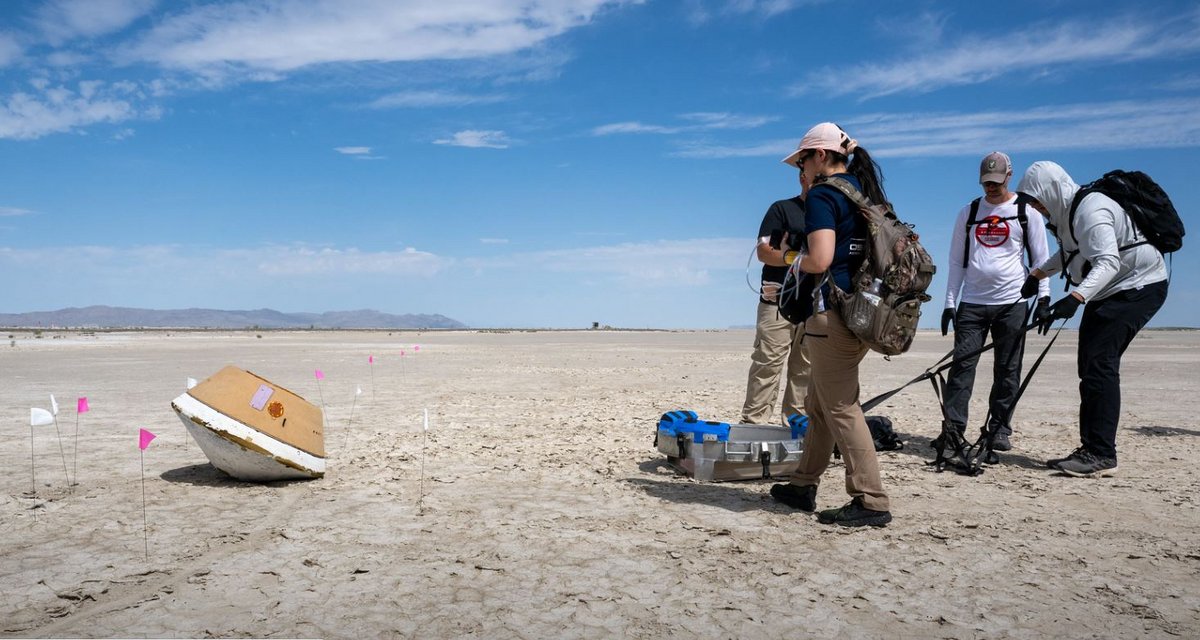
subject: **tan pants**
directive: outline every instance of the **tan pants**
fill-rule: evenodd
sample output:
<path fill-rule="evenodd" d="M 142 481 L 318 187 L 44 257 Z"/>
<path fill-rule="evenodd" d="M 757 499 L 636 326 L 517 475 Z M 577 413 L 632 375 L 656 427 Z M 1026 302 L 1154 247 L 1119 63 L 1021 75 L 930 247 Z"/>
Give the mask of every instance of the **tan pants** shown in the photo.
<path fill-rule="evenodd" d="M 803 412 L 803 404 L 809 381 L 810 366 L 806 347 L 802 344 L 804 325 L 793 325 L 778 314 L 777 306 L 759 301 L 755 340 L 742 415 L 742 422 L 754 424 L 769 424 L 778 397 L 780 376 L 786 366 L 787 371 L 780 423 L 784 423 L 789 415 Z"/>
<path fill-rule="evenodd" d="M 859 364 L 869 349 L 849 331 L 836 311 L 829 310 L 810 317 L 806 324 L 805 341 L 812 364 L 812 377 L 806 400 L 807 415 L 810 421 L 798 467 L 791 477 L 791 483 L 802 486 L 819 484 L 821 476 L 828 467 L 835 443 L 843 456 L 846 470 L 846 491 L 852 497 L 861 496 L 864 508 L 884 511 L 889 510 L 889 499 L 882 487 L 876 450 L 859 403 Z"/>

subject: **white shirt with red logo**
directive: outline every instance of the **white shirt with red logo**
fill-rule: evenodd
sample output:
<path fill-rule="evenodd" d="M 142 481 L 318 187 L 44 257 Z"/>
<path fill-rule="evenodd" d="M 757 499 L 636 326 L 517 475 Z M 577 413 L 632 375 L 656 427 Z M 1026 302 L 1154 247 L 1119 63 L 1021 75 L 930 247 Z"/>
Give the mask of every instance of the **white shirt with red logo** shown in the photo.
<path fill-rule="evenodd" d="M 1031 268 L 1027 266 L 1025 245 L 1028 241 L 1034 267 L 1043 264 L 1049 256 L 1044 217 L 1034 208 L 1026 206 L 1027 225 L 1030 237 L 1025 239 L 1017 214 L 1016 195 L 1000 205 L 991 204 L 981 198 L 975 224 L 967 231 L 966 226 L 970 213 L 970 203 L 958 213 L 951 239 L 949 276 L 944 308 L 955 308 L 959 301 L 987 305 L 1009 304 L 1021 299 L 1020 290 Z M 1041 279 L 1038 297 L 1049 296 L 1049 279 Z M 968 248 L 967 268 L 963 267 L 964 242 Z"/>

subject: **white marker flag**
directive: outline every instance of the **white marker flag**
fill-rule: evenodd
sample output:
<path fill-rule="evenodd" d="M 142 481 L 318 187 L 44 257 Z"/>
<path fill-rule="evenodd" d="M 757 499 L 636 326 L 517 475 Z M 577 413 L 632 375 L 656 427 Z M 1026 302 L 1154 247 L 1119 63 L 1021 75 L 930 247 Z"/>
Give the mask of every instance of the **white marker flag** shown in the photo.
<path fill-rule="evenodd" d="M 195 387 L 197 383 L 196 379 L 189 377 L 186 380 L 186 388 L 189 390 Z"/>
<path fill-rule="evenodd" d="M 54 416 L 47 410 L 39 408 L 30 408 L 31 414 L 30 422 L 31 426 L 46 426 L 54 423 Z"/>
<path fill-rule="evenodd" d="M 422 411 L 424 412 L 423 425 L 425 431 L 428 431 L 429 425 L 429 416 L 427 407 Z"/>
<path fill-rule="evenodd" d="M 53 394 L 50 394 L 51 405 L 52 409 L 51 411 L 52 415 L 56 416 L 59 411 L 59 407 L 57 402 Z"/>
<path fill-rule="evenodd" d="M 355 395 L 357 396 L 362 395 L 362 391 L 361 386 L 356 386 L 356 390 Z"/>

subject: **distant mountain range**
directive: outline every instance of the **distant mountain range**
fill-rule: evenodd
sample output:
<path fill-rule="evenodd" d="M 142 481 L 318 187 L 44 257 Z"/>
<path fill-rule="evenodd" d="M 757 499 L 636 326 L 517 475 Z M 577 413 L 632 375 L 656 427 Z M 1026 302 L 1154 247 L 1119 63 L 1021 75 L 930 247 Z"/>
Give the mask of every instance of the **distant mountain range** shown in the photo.
<path fill-rule="evenodd" d="M 372 310 L 341 311 L 320 313 L 285 313 L 269 309 L 247 310 L 222 310 L 194 308 L 169 310 L 159 310 L 102 306 L 91 306 L 82 308 L 68 308 L 52 311 L 6 314 L 0 312 L 0 327 L 131 328 L 302 329 L 413 329 L 419 328 L 442 329 L 466 328 L 462 322 L 437 314 L 411 314 L 395 315 Z"/>

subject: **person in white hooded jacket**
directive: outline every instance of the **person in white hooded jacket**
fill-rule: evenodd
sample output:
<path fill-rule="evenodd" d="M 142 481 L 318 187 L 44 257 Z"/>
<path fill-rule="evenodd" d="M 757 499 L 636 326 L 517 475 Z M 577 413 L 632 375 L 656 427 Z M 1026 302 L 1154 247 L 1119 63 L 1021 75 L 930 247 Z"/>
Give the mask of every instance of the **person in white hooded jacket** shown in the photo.
<path fill-rule="evenodd" d="M 1120 415 L 1120 360 L 1128 345 L 1165 302 L 1168 288 L 1168 274 L 1162 254 L 1145 239 L 1123 208 L 1103 193 L 1092 192 L 1083 197 L 1072 217 L 1069 210 L 1080 187 L 1058 164 L 1044 160 L 1029 166 L 1017 189 L 1036 200 L 1030 204 L 1047 218 L 1047 226 L 1059 241 L 1060 251 L 1031 273 L 1023 288 L 1023 295 L 1036 291 L 1040 280 L 1064 270 L 1075 290 L 1035 316 L 1045 334 L 1055 320 L 1072 318 L 1080 305 L 1084 306 L 1079 332 L 1077 361 L 1080 396 L 1079 426 L 1081 446 L 1066 457 L 1046 461 L 1048 466 L 1072 476 L 1111 476 L 1117 472 L 1116 434 Z"/>

